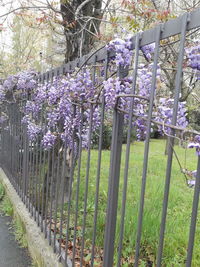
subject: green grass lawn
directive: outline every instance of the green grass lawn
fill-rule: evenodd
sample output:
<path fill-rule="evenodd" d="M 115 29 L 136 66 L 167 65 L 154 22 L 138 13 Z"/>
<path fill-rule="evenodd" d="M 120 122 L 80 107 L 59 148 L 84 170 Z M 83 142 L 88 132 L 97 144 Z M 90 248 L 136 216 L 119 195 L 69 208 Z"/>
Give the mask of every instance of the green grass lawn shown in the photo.
<path fill-rule="evenodd" d="M 183 175 L 180 171 L 179 166 L 174 156 L 172 171 L 171 184 L 169 200 L 166 230 L 163 258 L 163 266 L 184 266 L 186 254 L 193 196 L 194 190 L 186 186 Z M 155 264 L 159 233 L 160 222 L 165 176 L 167 156 L 164 155 L 165 147 L 165 140 L 151 140 L 150 144 L 150 148 L 144 211 L 143 222 L 143 231 L 141 243 L 141 266 L 148 266 L 145 262 L 150 261 Z M 133 266 L 131 262 L 134 256 L 135 241 L 136 237 L 138 209 L 140 193 L 142 172 L 144 147 L 144 142 L 134 142 L 131 146 L 129 169 L 129 175 L 127 197 L 125 223 L 123 255 L 123 262 L 122 266 Z M 110 157 L 110 151 L 102 151 L 102 158 L 100 188 L 99 205 L 97 231 L 97 247 L 102 247 L 103 243 L 107 197 Z M 94 202 L 96 191 L 96 175 L 98 154 L 98 150 L 91 150 L 91 164 L 89 182 L 88 205 L 86 237 L 86 245 L 90 246 L 93 228 Z M 85 185 L 85 180 L 87 156 L 87 151 L 83 151 L 82 160 L 78 224 L 81 227 L 83 219 L 83 204 Z M 197 158 L 194 150 L 187 150 L 187 162 L 185 167 L 185 150 L 177 145 L 175 149 L 184 168 L 195 171 L 197 163 Z M 121 204 L 123 185 L 123 176 L 126 145 L 123 145 L 123 149 L 121 167 L 121 172 L 119 192 L 118 215 L 116 235 L 116 256 L 117 254 L 117 247 L 119 235 L 120 215 Z M 198 217 L 197 225 L 196 238 L 193 257 L 193 266 L 200 266 L 200 224 Z M 75 172 L 73 189 L 72 214 L 71 222 L 73 223 L 74 214 L 73 213 L 75 202 L 75 193 L 77 173 Z"/>

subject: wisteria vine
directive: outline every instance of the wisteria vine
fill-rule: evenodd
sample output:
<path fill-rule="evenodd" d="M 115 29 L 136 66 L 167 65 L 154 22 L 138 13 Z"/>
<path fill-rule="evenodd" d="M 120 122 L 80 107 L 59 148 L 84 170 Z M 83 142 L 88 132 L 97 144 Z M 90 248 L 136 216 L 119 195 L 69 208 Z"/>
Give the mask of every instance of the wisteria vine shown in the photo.
<path fill-rule="evenodd" d="M 102 93 L 105 97 L 106 107 L 106 112 L 111 112 L 115 106 L 117 96 L 131 93 L 133 79 L 130 74 L 124 78 L 120 78 L 116 75 L 109 78 L 103 82 L 101 90 L 97 90 L 95 83 L 92 78 L 92 71 L 86 66 L 75 76 L 75 72 L 57 77 L 50 82 L 39 84 L 36 79 L 37 74 L 33 71 L 27 72 L 22 72 L 16 75 L 10 76 L 0 85 L 0 102 L 11 101 L 20 101 L 24 104 L 20 106 L 24 115 L 22 121 L 27 126 L 27 130 L 30 141 L 35 141 L 38 137 L 46 150 L 52 148 L 59 139 L 68 146 L 72 146 L 73 138 L 73 133 L 76 133 L 77 140 L 82 136 L 82 145 L 87 148 L 89 144 L 89 127 L 92 127 L 92 132 L 98 131 L 100 124 L 100 104 L 95 104 L 102 99 Z M 151 88 L 152 72 L 153 68 L 151 62 L 154 53 L 155 43 L 141 47 L 141 52 L 148 64 L 140 64 L 138 70 L 137 86 L 136 91 L 138 97 L 134 97 L 134 117 L 133 124 L 136 129 L 137 140 L 144 140 L 146 135 L 146 125 Z M 162 73 L 159 65 L 157 71 L 156 93 L 153 114 L 153 120 L 160 123 L 158 125 L 154 123 L 153 127 L 162 134 L 170 134 L 171 128 L 166 126 L 171 124 L 172 117 L 173 99 L 159 96 L 159 88 L 162 83 Z M 128 67 L 132 64 L 133 52 L 131 49 L 131 37 L 128 37 L 124 40 L 117 38 L 111 41 L 107 46 L 108 51 L 114 51 L 116 55 L 112 62 L 116 69 L 119 67 Z M 200 48 L 197 44 L 195 47 L 187 49 L 188 66 L 200 72 L 199 54 Z M 177 126 L 184 128 L 188 125 L 186 117 L 186 106 L 184 102 L 179 102 L 178 113 Z M 118 106 L 124 111 L 128 111 L 130 104 L 131 97 L 121 98 Z M 188 147 L 196 147 L 199 155 L 200 153 L 200 141 L 197 137 Z M 7 118 L 1 114 L 0 122 L 4 122 Z"/>

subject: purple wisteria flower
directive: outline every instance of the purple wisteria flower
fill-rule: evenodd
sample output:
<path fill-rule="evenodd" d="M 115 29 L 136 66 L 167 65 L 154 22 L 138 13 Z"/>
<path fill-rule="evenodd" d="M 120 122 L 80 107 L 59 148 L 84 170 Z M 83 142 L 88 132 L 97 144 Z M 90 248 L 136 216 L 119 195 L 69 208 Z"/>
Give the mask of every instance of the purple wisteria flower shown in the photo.
<path fill-rule="evenodd" d="M 55 111 L 49 111 L 46 116 L 47 116 L 47 123 L 49 127 L 56 127 L 56 125 L 59 119 L 59 113 Z"/>
<path fill-rule="evenodd" d="M 17 78 L 17 83 L 16 85 L 18 90 L 21 90 L 22 89 L 26 91 L 34 89 L 37 85 L 37 83 L 35 79 L 34 78 L 36 74 L 34 71 L 23 71 L 25 72 L 21 72 L 16 76 Z"/>
<path fill-rule="evenodd" d="M 106 104 L 106 108 L 109 109 L 113 108 L 115 106 L 116 102 L 116 97 L 121 94 L 130 94 L 132 80 L 127 78 L 123 79 L 123 81 L 118 78 L 120 77 L 114 78 L 112 78 L 112 77 L 102 83 L 104 84 L 104 88 Z M 120 101 L 119 106 L 125 108 L 127 107 L 127 104 L 130 103 L 126 101 L 129 99 L 125 98 L 120 98 Z"/>
<path fill-rule="evenodd" d="M 168 134 L 172 133 L 171 132 L 171 128 L 169 127 L 164 126 L 164 124 L 166 124 L 170 125 L 172 122 L 173 111 L 174 101 L 172 98 L 160 98 L 158 102 L 157 111 L 155 119 L 157 121 L 163 123 L 163 126 L 158 126 L 159 131 L 162 133 L 163 133 L 163 131 Z M 176 125 L 182 128 L 186 128 L 188 124 L 188 122 L 186 116 L 187 111 L 185 105 L 187 104 L 184 102 L 179 102 L 178 105 L 177 119 L 177 123 Z"/>
<path fill-rule="evenodd" d="M 151 43 L 153 44 L 146 45 L 142 47 L 141 48 L 142 51 L 147 59 L 150 60 L 152 57 L 153 52 L 154 54 L 155 47 L 155 43 Z"/>
<path fill-rule="evenodd" d="M 131 63 L 131 62 L 133 51 L 131 51 L 131 37 L 133 36 L 128 36 L 125 40 L 118 38 L 115 39 L 109 42 L 109 43 L 106 47 L 108 51 L 114 51 L 116 54 L 115 60 L 117 66 L 123 66 L 125 67 L 130 65 Z"/>
<path fill-rule="evenodd" d="M 57 138 L 55 134 L 54 134 L 49 131 L 43 136 L 42 143 L 43 147 L 46 149 L 50 149 L 54 146 L 56 139 Z"/>
<path fill-rule="evenodd" d="M 27 101 L 25 107 L 25 113 L 27 114 L 32 113 L 34 116 L 37 115 L 40 110 L 40 106 L 38 105 L 37 104 L 35 101 Z"/>
<path fill-rule="evenodd" d="M 196 182 L 195 180 L 190 180 L 192 179 L 188 180 L 187 179 L 187 183 L 189 187 L 194 187 Z"/>
<path fill-rule="evenodd" d="M 34 97 L 33 95 L 33 100 L 39 105 L 41 105 L 46 102 L 47 96 L 47 84 L 43 84 L 45 85 L 39 85 L 35 90 Z"/>
<path fill-rule="evenodd" d="M 8 118 L 6 115 L 1 115 L 0 118 L 0 124 L 4 123 Z"/>
<path fill-rule="evenodd" d="M 4 81 L 3 86 L 6 92 L 7 91 L 12 91 L 16 85 L 17 81 L 17 76 L 15 75 L 11 76 L 7 76 L 9 77 Z"/>
<path fill-rule="evenodd" d="M 36 139 L 36 138 L 41 131 L 41 127 L 40 127 L 32 122 L 29 122 L 27 126 L 27 130 L 28 136 L 30 141 L 35 141 Z"/>
<path fill-rule="evenodd" d="M 3 83 L 1 88 L 0 89 L 0 101 L 6 100 L 9 101 L 23 101 L 28 99 L 26 98 L 30 95 L 30 91 L 36 88 L 37 84 L 35 77 L 36 73 L 32 71 L 25 71 L 19 73 L 15 75 L 9 76 L 7 78 Z"/>
<path fill-rule="evenodd" d="M 24 124 L 27 124 L 31 122 L 30 116 L 26 114 L 26 116 L 25 114 L 21 121 L 23 125 Z"/>
<path fill-rule="evenodd" d="M 195 70 L 197 79 L 200 80 L 200 45 L 199 41 L 196 41 L 194 45 L 191 47 L 185 49 L 187 58 L 188 58 L 188 66 Z"/>
<path fill-rule="evenodd" d="M 192 141 L 188 144 L 188 148 L 195 148 L 196 150 L 197 157 L 198 156 L 200 156 L 200 135 L 196 135 Z"/>

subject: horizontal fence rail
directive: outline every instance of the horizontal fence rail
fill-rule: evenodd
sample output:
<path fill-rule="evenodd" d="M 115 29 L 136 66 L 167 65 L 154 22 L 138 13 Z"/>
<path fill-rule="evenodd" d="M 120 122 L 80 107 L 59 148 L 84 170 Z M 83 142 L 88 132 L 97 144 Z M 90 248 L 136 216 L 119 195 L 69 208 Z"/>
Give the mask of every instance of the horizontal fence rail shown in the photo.
<path fill-rule="evenodd" d="M 75 68 L 84 66 L 86 64 L 93 64 L 94 60 L 94 58 L 96 58 L 96 62 L 105 60 L 107 56 L 107 50 L 105 47 L 101 47 L 98 51 L 88 55 L 86 55 L 82 57 L 51 70 L 41 74 L 38 77 L 39 81 L 43 82 L 44 81 L 50 79 L 50 77 L 57 76 L 61 74 L 66 73 L 70 71 L 73 71 Z M 170 20 L 163 24 L 163 29 L 162 33 L 160 41 L 161 40 L 162 40 L 172 36 L 180 34 L 182 29 L 182 16 L 181 16 L 175 19 L 171 20 Z M 200 15 L 200 7 L 192 12 L 188 13 L 189 20 L 187 30 L 189 31 L 194 29 L 200 27 L 199 17 Z M 142 37 L 140 42 L 140 46 L 142 46 L 155 42 L 156 38 L 156 28 L 155 28 L 142 32 Z M 135 47 L 136 37 L 135 35 L 132 39 L 132 46 L 133 50 Z M 109 57 L 113 57 L 114 53 L 110 53 Z"/>
<path fill-rule="evenodd" d="M 115 76 L 121 81 L 127 77 L 132 78 L 132 83 L 129 96 L 129 113 L 122 109 L 121 105 L 125 95 L 119 95 L 115 106 L 109 114 L 106 110 L 106 103 L 104 91 L 100 91 L 101 96 L 98 101 L 89 101 L 89 116 L 85 118 L 84 107 L 77 103 L 73 103 L 73 109 L 72 120 L 80 119 L 81 125 L 77 133 L 73 128 L 71 146 L 60 140 L 50 149 L 45 150 L 42 145 L 41 137 L 37 136 L 36 140 L 30 140 L 28 135 L 27 126 L 22 123 L 23 114 L 21 105 L 17 103 L 5 103 L 1 109 L 8 115 L 9 123 L 2 122 L 0 141 L 1 148 L 0 163 L 24 203 L 52 247 L 64 266 L 96 266 L 100 267 L 123 266 L 168 266 L 163 263 L 165 255 L 165 245 L 167 233 L 167 218 L 170 201 L 170 191 L 171 181 L 174 177 L 173 166 L 173 158 L 175 146 L 178 105 L 182 84 L 185 47 L 187 32 L 200 27 L 200 8 L 178 18 L 158 25 L 154 28 L 135 35 L 132 39 L 133 60 L 130 69 L 119 67 Z M 173 90 L 173 114 L 168 137 L 168 149 L 165 168 L 161 178 L 159 173 L 152 174 L 149 167 L 154 164 L 155 173 L 160 168 L 151 160 L 156 156 L 152 152 L 153 141 L 151 143 L 158 69 L 162 55 L 162 40 L 177 35 L 177 55 L 175 82 Z M 40 85 L 53 82 L 54 78 L 66 75 L 74 71 L 79 72 L 82 67 L 89 66 L 92 70 L 91 78 L 92 84 L 97 87 L 113 75 L 111 64 L 111 60 L 115 55 L 114 51 L 109 53 L 105 47 L 98 51 L 40 75 L 36 78 Z M 136 119 L 135 108 L 138 90 L 138 77 L 144 63 L 141 55 L 141 47 L 155 42 L 155 47 L 151 67 L 151 74 L 150 95 L 148 99 L 144 96 L 139 97 L 146 102 L 149 109 L 142 119 L 147 122 L 144 141 L 144 152 L 141 156 L 136 154 L 137 145 L 133 142 L 133 136 L 137 134 L 133 123 Z M 183 259 L 177 266 L 184 264 L 188 267 L 192 265 L 196 225 L 198 220 L 198 209 L 200 186 L 200 164 L 198 159 L 196 180 L 193 203 L 190 212 L 188 221 L 188 243 L 181 253 Z M 153 245 L 154 251 L 145 246 L 143 235 L 148 239 L 148 231 L 154 231 Z M 93 130 L 96 108 L 100 110 L 99 126 L 97 132 Z M 39 120 L 47 128 L 47 116 L 42 109 Z M 84 149 L 85 136 L 83 132 L 86 119 L 88 120 L 87 144 Z M 149 229 L 145 228 L 147 223 L 152 224 L 152 218 L 159 223 L 155 231 L 153 223 Z M 153 188 L 152 182 L 154 178 L 158 181 L 159 187 Z M 107 139 L 105 139 L 108 122 L 111 129 Z M 160 148 L 156 147 L 156 153 L 160 154 Z M 151 260 L 152 253 L 156 254 L 155 259 Z M 109 138 L 109 145 L 105 148 L 105 144 Z M 137 156 L 142 164 L 137 164 Z M 156 193 L 160 196 L 159 202 Z M 148 206 L 150 199 L 152 204 Z M 32 95 L 28 96 L 31 101 Z M 159 159 L 155 157 L 154 161 Z"/>

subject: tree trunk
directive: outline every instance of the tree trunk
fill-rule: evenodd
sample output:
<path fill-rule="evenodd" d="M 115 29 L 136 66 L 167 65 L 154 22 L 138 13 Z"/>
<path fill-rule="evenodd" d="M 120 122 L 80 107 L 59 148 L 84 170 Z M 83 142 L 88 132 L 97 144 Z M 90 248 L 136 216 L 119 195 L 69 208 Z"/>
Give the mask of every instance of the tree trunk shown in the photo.
<path fill-rule="evenodd" d="M 98 37 L 101 20 L 103 14 L 101 10 L 102 4 L 102 0 L 84 0 L 70 1 L 66 0 L 61 2 L 61 9 L 63 21 L 64 31 L 65 36 L 66 40 L 66 47 L 65 62 L 71 61 L 78 57 L 88 54 L 91 50 L 95 41 Z"/>

